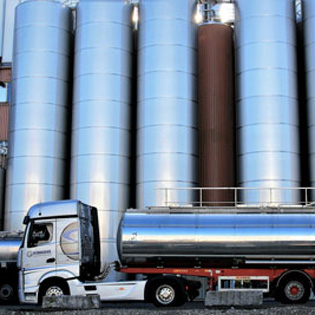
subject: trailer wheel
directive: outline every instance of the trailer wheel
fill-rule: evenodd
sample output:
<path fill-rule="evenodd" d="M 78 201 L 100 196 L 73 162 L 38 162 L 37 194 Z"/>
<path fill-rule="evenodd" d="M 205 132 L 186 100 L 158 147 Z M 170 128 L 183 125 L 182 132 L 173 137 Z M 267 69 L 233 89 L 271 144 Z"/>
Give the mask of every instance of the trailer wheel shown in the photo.
<path fill-rule="evenodd" d="M 294 304 L 292 303 L 300 304 L 305 303 L 309 300 L 310 294 L 310 284 L 308 280 L 301 277 L 296 277 L 294 278 L 286 278 L 282 280 L 277 290 L 277 295 L 280 301 L 281 302 L 285 304 Z"/>
<path fill-rule="evenodd" d="M 179 282 L 175 280 L 174 281 L 170 280 L 158 280 L 160 281 L 155 281 L 150 284 L 148 291 L 149 299 L 154 305 L 158 307 L 162 307 L 179 306 L 185 303 L 186 297 L 185 293 L 181 286 Z"/>
<path fill-rule="evenodd" d="M 0 300 L 3 302 L 7 303 L 12 302 L 15 298 L 16 293 L 14 289 L 14 287 L 11 283 L 7 282 L 5 283 L 1 283 L 0 286 Z"/>

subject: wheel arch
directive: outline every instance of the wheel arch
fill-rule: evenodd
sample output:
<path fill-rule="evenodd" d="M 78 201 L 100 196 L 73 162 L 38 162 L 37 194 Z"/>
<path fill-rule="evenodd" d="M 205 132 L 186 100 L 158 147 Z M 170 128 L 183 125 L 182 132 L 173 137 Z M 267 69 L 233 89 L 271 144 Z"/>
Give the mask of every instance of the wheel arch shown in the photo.
<path fill-rule="evenodd" d="M 73 279 L 74 277 L 74 276 L 71 272 L 64 270 L 60 270 L 62 271 L 52 271 L 44 274 L 40 279 L 38 283 L 40 285 L 45 281 L 49 279 L 56 278 L 57 278 L 66 282 L 68 281 L 66 280 Z"/>
<path fill-rule="evenodd" d="M 310 275 L 306 272 L 302 270 L 298 270 L 288 270 L 280 275 L 275 281 L 274 286 L 276 288 L 278 288 L 282 281 L 289 277 L 297 276 L 306 279 L 310 284 L 311 289 L 314 290 L 314 284 L 313 280 Z"/>
<path fill-rule="evenodd" d="M 68 284 L 66 279 L 56 276 L 52 277 L 50 277 L 45 279 L 45 280 L 40 283 L 40 292 L 42 288 L 48 284 L 59 284 L 64 285 L 67 290 L 67 294 L 70 294 L 70 289 L 69 284 Z"/>

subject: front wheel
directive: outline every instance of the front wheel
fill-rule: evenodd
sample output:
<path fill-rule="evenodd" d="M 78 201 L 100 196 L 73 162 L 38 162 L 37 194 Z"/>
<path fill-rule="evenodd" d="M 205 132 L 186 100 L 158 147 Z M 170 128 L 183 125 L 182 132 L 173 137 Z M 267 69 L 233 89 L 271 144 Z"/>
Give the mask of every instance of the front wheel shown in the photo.
<path fill-rule="evenodd" d="M 155 306 L 160 307 L 164 307 L 179 306 L 185 303 L 186 298 L 185 293 L 181 287 L 181 285 L 175 281 L 155 281 L 150 285 L 149 292 L 149 296 L 151 301 Z"/>
<path fill-rule="evenodd" d="M 44 296 L 49 296 L 47 297 L 56 296 L 60 296 L 64 295 L 64 291 L 62 287 L 54 285 L 53 286 L 49 286 L 45 291 Z"/>
<path fill-rule="evenodd" d="M 293 303 L 300 304 L 305 303 L 309 300 L 310 294 L 310 285 L 308 280 L 301 278 L 297 277 L 292 279 L 288 278 L 283 280 L 280 284 L 277 291 L 278 291 L 277 294 L 280 301 L 281 302 L 285 304 L 295 304 Z"/>
<path fill-rule="evenodd" d="M 66 283 L 64 283 L 61 281 L 57 281 L 55 282 L 51 282 L 43 283 L 40 288 L 39 304 L 41 304 L 44 296 L 50 297 L 57 296 L 69 295 L 69 289 Z"/>

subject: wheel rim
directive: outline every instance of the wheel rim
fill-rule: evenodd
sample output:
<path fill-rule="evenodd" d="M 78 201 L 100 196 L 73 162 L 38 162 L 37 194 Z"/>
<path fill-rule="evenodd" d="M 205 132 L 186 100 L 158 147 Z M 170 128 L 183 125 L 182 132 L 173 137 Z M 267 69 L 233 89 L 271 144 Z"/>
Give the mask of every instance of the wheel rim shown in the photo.
<path fill-rule="evenodd" d="M 292 281 L 288 283 L 285 288 L 285 294 L 287 297 L 288 298 L 293 301 L 297 301 L 301 299 L 303 296 L 305 292 L 305 288 L 304 288 L 303 284 L 298 281 Z"/>
<path fill-rule="evenodd" d="M 13 296 L 13 292 L 14 294 L 12 286 L 8 284 L 5 284 L 1 286 L 0 291 L 0 298 L 3 300 L 10 300 Z"/>
<path fill-rule="evenodd" d="M 158 302 L 164 305 L 167 305 L 173 302 L 175 298 L 175 291 L 172 286 L 165 284 L 160 286 L 159 286 L 156 291 L 156 298 Z"/>
<path fill-rule="evenodd" d="M 44 295 L 49 296 L 59 296 L 64 295 L 63 291 L 60 287 L 56 286 L 51 286 L 53 287 L 49 287 L 46 291 L 46 294 Z"/>

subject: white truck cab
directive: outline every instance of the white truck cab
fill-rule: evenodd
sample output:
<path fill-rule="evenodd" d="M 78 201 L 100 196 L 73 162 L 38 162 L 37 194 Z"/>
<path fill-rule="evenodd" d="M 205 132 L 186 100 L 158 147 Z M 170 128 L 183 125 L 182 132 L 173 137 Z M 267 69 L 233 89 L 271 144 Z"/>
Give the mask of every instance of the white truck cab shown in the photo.
<path fill-rule="evenodd" d="M 76 295 L 99 294 L 102 300 L 144 300 L 145 281 L 123 282 L 109 283 L 92 281 L 100 274 L 100 248 L 98 224 L 97 210 L 76 200 L 63 201 L 44 203 L 32 206 L 24 220 L 26 227 L 24 237 L 18 255 L 19 281 L 19 298 L 22 303 L 39 303 L 44 295 L 49 296 L 67 294 Z"/>

